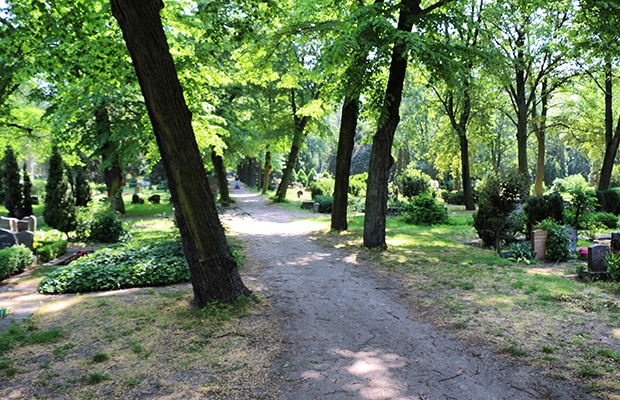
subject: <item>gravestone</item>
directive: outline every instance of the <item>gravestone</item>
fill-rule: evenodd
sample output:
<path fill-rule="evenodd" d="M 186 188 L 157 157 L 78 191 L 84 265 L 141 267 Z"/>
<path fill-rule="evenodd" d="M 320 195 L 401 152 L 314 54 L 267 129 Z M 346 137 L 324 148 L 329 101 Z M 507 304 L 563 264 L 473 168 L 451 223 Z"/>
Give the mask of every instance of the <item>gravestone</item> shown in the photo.
<path fill-rule="evenodd" d="M 26 230 L 15 233 L 15 236 L 20 245 L 21 244 L 22 244 L 27 247 L 31 250 L 33 250 L 34 237 L 34 233 L 30 231 Z"/>
<path fill-rule="evenodd" d="M 609 253 L 609 246 L 601 244 L 595 244 L 588 247 L 588 271 L 595 272 L 607 272 L 607 266 L 605 260 L 606 255 Z"/>
<path fill-rule="evenodd" d="M 0 228 L 8 230 L 12 232 L 16 232 L 18 228 L 17 227 L 17 222 L 18 220 L 16 218 L 0 217 Z"/>
<path fill-rule="evenodd" d="M 571 254 L 576 252 L 577 250 L 577 242 L 578 238 L 576 229 L 570 226 L 568 228 L 567 226 L 567 231 L 569 238 L 569 251 Z"/>
<path fill-rule="evenodd" d="M 27 231 L 30 230 L 30 225 L 29 221 L 22 220 L 18 220 L 17 223 L 17 232 Z"/>
<path fill-rule="evenodd" d="M 27 216 L 22 219 L 24 221 L 28 221 L 29 223 L 29 231 L 36 232 L 37 224 L 37 220 L 36 216 L 32 215 L 28 216 Z"/>
<path fill-rule="evenodd" d="M 546 246 L 547 232 L 543 230 L 538 229 L 533 231 L 532 232 L 532 236 L 531 241 L 536 255 L 536 259 L 543 260 L 545 256 Z"/>
<path fill-rule="evenodd" d="M 611 234 L 611 251 L 616 254 L 620 254 L 620 232 L 615 232 Z"/>
<path fill-rule="evenodd" d="M 17 240 L 15 236 L 12 231 L 5 229 L 1 229 L 0 227 L 0 249 L 1 249 L 12 246 L 16 244 L 17 244 Z"/>

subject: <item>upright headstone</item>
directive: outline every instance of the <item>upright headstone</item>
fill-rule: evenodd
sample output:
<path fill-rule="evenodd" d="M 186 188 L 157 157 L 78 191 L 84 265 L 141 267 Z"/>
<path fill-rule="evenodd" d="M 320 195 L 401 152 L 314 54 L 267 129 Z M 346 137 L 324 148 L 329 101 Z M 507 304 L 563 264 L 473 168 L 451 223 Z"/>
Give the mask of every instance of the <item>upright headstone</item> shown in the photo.
<path fill-rule="evenodd" d="M 545 255 L 546 247 L 547 232 L 539 229 L 532 231 L 532 236 L 531 241 L 536 255 L 536 259 L 544 259 Z"/>
<path fill-rule="evenodd" d="M 16 232 L 18 228 L 17 227 L 17 222 L 18 220 L 16 218 L 0 217 L 0 228 L 9 230 L 13 232 Z"/>
<path fill-rule="evenodd" d="M 616 254 L 620 254 L 620 232 L 615 232 L 611 234 L 611 251 Z"/>
<path fill-rule="evenodd" d="M 18 220 L 17 223 L 17 232 L 26 231 L 30 230 L 30 225 L 29 221 L 22 220 Z"/>
<path fill-rule="evenodd" d="M 21 219 L 24 221 L 28 221 L 29 225 L 29 229 L 27 229 L 35 233 L 37 226 L 37 217 L 33 215 L 31 215 L 23 218 Z"/>
<path fill-rule="evenodd" d="M 607 266 L 605 260 L 606 255 L 609 253 L 609 246 L 601 244 L 595 244 L 588 247 L 588 271 L 595 272 L 607 272 Z"/>
<path fill-rule="evenodd" d="M 34 233 L 30 231 L 26 230 L 15 233 L 15 236 L 20 245 L 21 244 L 22 244 L 27 247 L 31 250 L 33 250 L 34 237 Z"/>
<path fill-rule="evenodd" d="M 17 244 L 17 240 L 15 236 L 12 231 L 5 229 L 1 229 L 0 227 L 0 249 L 1 249 L 12 246 L 16 244 Z"/>
<path fill-rule="evenodd" d="M 569 238 L 569 250 L 571 254 L 575 253 L 577 249 L 577 242 L 578 238 L 576 229 L 570 226 L 568 228 L 567 226 L 567 231 Z"/>

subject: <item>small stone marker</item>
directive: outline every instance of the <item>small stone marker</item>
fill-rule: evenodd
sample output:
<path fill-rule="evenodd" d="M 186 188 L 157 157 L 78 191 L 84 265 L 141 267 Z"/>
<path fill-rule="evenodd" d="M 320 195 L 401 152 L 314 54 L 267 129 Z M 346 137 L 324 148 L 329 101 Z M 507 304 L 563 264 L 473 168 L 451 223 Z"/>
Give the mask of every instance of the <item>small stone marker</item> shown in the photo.
<path fill-rule="evenodd" d="M 1 249 L 12 246 L 16 244 L 17 244 L 17 240 L 15 236 L 12 231 L 5 229 L 1 229 L 0 227 L 0 249 Z"/>
<path fill-rule="evenodd" d="M 26 230 L 15 233 L 15 236 L 20 245 L 21 244 L 22 244 L 27 247 L 31 250 L 33 250 L 34 237 L 34 233 L 30 231 Z"/>
<path fill-rule="evenodd" d="M 532 236 L 531 241 L 536 255 L 536 259 L 544 259 L 545 255 L 546 247 L 547 232 L 543 230 L 538 229 L 533 231 L 532 232 Z"/>
<path fill-rule="evenodd" d="M 615 254 L 619 254 L 620 252 L 620 232 L 615 232 L 611 234 L 611 251 L 615 253 Z"/>
<path fill-rule="evenodd" d="M 569 238 L 569 249 L 570 253 L 575 253 L 577 250 L 577 243 L 578 237 L 577 232 L 575 228 L 569 226 L 568 228 L 567 226 L 567 231 Z"/>
<path fill-rule="evenodd" d="M 605 261 L 605 257 L 609 252 L 609 246 L 601 244 L 595 244 L 588 247 L 588 271 L 595 272 L 607 272 L 607 266 Z"/>

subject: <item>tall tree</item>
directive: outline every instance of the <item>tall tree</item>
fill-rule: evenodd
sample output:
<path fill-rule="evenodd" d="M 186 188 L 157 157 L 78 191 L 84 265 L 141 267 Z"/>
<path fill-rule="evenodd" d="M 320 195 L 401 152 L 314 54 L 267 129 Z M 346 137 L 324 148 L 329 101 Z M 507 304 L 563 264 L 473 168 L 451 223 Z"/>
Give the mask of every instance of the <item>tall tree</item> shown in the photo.
<path fill-rule="evenodd" d="M 375 248 L 386 249 L 385 235 L 387 208 L 389 170 L 393 163 L 391 152 L 395 132 L 400 120 L 399 110 L 407 66 L 408 44 L 404 36 L 397 36 L 398 40 L 393 47 L 387 85 L 383 101 L 383 105 L 378 122 L 378 127 L 373 137 L 373 145 L 370 160 L 365 207 L 366 213 L 364 221 L 364 246 L 368 248 Z M 450 0 L 439 1 L 423 10 L 420 6 L 421 0 L 402 0 L 399 7 L 398 31 L 407 33 L 411 32 L 415 22 L 420 17 L 436 9 Z"/>
<path fill-rule="evenodd" d="M 23 171 L 23 212 L 24 216 L 33 215 L 33 203 L 31 194 L 32 192 L 32 183 L 26 167 L 26 164 L 24 163 L 22 171 Z"/>
<path fill-rule="evenodd" d="M 162 0 L 111 0 L 112 11 L 121 28 L 139 80 L 167 175 L 184 248 L 189 265 L 196 304 L 201 307 L 214 300 L 229 302 L 243 294 L 251 294 L 242 281 L 220 223 L 191 124 L 191 113 L 187 107 L 168 45 L 159 13 L 164 7 Z"/>
<path fill-rule="evenodd" d="M 23 188 L 20 182 L 20 176 L 18 163 L 14 152 L 12 146 L 6 146 L 4 154 L 4 162 L 3 171 L 5 190 L 5 199 L 4 204 L 8 212 L 8 216 L 14 218 L 23 218 Z"/>
<path fill-rule="evenodd" d="M 45 203 L 43 213 L 43 217 L 47 225 L 60 231 L 65 233 L 68 239 L 68 233 L 74 230 L 76 226 L 76 210 L 75 199 L 71 190 L 71 186 L 66 174 L 66 168 L 60 153 L 58 147 L 54 146 L 52 150 L 52 154 L 49 160 L 48 178 L 46 183 L 46 187 Z"/>

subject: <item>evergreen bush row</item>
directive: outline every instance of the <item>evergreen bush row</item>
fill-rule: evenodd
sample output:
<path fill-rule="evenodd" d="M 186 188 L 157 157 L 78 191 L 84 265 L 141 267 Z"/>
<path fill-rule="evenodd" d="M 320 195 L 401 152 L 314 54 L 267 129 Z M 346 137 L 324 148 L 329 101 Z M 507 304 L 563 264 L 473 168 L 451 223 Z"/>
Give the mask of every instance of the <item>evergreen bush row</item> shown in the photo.
<path fill-rule="evenodd" d="M 66 252 L 67 248 L 67 240 L 60 240 L 55 242 L 45 243 L 44 242 L 43 246 L 35 248 L 35 254 L 37 257 L 39 263 L 44 263 L 54 259 L 62 255 Z"/>

